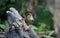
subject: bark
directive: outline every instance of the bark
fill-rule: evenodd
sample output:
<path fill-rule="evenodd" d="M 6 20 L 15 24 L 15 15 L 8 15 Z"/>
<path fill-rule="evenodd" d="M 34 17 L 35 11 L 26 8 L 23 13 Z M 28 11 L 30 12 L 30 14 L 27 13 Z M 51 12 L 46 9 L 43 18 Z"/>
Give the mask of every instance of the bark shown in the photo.
<path fill-rule="evenodd" d="M 47 3 L 48 1 L 48 6 L 51 11 L 54 11 L 51 13 L 55 16 L 53 16 L 54 23 L 54 27 L 56 34 L 57 37 L 55 38 L 60 38 L 60 0 L 48 0 Z"/>

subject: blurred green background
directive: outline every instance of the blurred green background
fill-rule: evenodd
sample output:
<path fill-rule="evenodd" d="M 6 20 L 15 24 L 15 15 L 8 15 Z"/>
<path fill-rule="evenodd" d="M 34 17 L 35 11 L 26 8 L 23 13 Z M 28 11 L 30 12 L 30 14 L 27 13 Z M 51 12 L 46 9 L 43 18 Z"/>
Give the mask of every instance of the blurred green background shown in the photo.
<path fill-rule="evenodd" d="M 31 26 L 34 30 L 35 28 L 35 31 L 39 32 L 43 32 L 51 30 L 55 30 L 53 28 L 53 22 L 52 18 L 53 16 L 49 10 L 49 8 L 47 7 L 41 8 L 38 6 L 42 6 L 44 2 L 44 0 L 38 0 L 38 4 L 37 7 L 34 8 L 36 15 L 35 22 L 34 20 L 33 26 Z M 15 7 L 20 13 L 21 15 L 22 11 L 24 14 L 24 9 L 25 9 L 24 5 L 27 1 L 28 4 L 28 0 L 0 0 L 0 29 L 1 27 L 0 32 L 4 31 L 2 29 L 3 27 L 3 29 L 7 27 L 8 27 L 7 18 L 7 16 L 6 11 L 11 7 Z"/>
<path fill-rule="evenodd" d="M 38 28 L 37 32 L 38 30 L 40 32 L 41 31 L 52 30 L 53 30 L 53 22 L 52 18 L 53 16 L 49 10 L 48 7 L 40 8 L 41 7 L 37 7 L 39 6 L 43 5 L 44 1 L 45 0 L 38 0 L 38 5 L 37 5 L 36 9 L 35 7 L 34 9 L 36 13 L 36 17 L 35 20 L 33 24 L 36 28 Z M 6 12 L 10 7 L 15 7 L 21 14 L 23 10 L 24 11 L 25 8 L 23 4 L 29 1 L 25 0 L 0 0 L 0 27 L 2 28 L 6 28 L 8 26 L 6 22 L 7 22 L 7 18 L 5 17 L 7 17 Z M 44 29 L 45 30 L 43 30 L 43 29 Z"/>

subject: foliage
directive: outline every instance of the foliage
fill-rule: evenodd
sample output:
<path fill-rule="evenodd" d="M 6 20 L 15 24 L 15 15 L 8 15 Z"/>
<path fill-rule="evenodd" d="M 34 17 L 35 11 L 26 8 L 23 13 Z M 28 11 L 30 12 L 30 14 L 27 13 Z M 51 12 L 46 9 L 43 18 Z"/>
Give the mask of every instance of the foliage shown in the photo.
<path fill-rule="evenodd" d="M 36 18 L 34 22 L 34 25 L 40 28 L 37 30 L 42 29 L 43 30 L 45 28 L 45 30 L 53 30 L 53 22 L 52 18 L 53 16 L 49 10 L 47 6 L 46 8 L 36 8 Z M 45 27 L 44 26 L 45 24 Z"/>
<path fill-rule="evenodd" d="M 44 35 L 44 38 L 55 38 L 56 34 L 55 35 L 55 31 L 51 31 L 48 35 Z"/>
<path fill-rule="evenodd" d="M 36 13 L 36 17 L 34 22 L 33 25 L 30 26 L 38 32 L 50 30 L 53 30 L 53 22 L 52 18 L 53 16 L 49 10 L 48 7 L 43 8 L 37 7 L 43 5 L 44 3 L 43 4 L 44 0 L 38 0 L 38 6 L 35 8 L 34 9 Z M 25 12 L 23 11 L 27 8 L 24 6 L 27 1 L 28 4 L 28 0 L 0 0 L 0 18 L 1 22 L 0 27 L 4 29 L 4 28 L 8 27 L 8 24 L 6 20 L 7 20 L 6 16 L 7 18 L 6 9 L 7 11 L 9 7 L 15 7 L 20 13 L 20 14 Z M 0 31 L 2 31 L 1 28 Z M 50 37 L 49 35 L 48 38 Z"/>

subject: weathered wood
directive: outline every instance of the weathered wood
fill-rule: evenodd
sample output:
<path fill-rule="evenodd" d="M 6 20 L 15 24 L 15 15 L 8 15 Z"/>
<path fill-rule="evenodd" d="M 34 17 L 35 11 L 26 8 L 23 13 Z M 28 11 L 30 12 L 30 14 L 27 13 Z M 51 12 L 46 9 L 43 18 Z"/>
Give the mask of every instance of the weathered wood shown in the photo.
<path fill-rule="evenodd" d="M 9 38 L 37 38 L 37 35 L 34 30 L 29 27 L 26 23 L 24 19 L 23 21 L 23 18 L 19 15 L 18 11 L 14 8 L 10 8 L 10 11 L 7 11 L 8 17 L 8 21 L 11 28 L 9 30 L 7 34 L 9 35 L 7 35 L 8 37 Z M 14 26 L 14 29 L 11 27 Z M 12 29 L 13 29 L 13 30 L 12 31 Z"/>

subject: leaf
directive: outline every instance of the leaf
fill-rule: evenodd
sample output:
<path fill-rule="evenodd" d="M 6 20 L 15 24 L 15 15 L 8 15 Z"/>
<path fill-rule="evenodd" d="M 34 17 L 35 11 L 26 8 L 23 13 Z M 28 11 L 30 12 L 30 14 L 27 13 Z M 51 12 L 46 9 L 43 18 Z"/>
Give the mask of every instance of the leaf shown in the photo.
<path fill-rule="evenodd" d="M 49 36 L 54 35 L 52 34 L 56 31 L 51 31 L 49 34 Z"/>
<path fill-rule="evenodd" d="M 0 27 L 4 29 L 5 27 L 5 25 L 4 24 L 0 24 Z"/>
<path fill-rule="evenodd" d="M 35 25 L 30 25 L 31 28 L 36 30 L 38 28 L 34 26 Z"/>
<path fill-rule="evenodd" d="M 9 26 L 8 25 L 7 21 L 6 20 L 3 24 L 0 24 L 0 26 L 3 30 L 4 29 Z"/>
<path fill-rule="evenodd" d="M 43 36 L 46 38 L 55 38 L 50 36 L 45 35 Z"/>
<path fill-rule="evenodd" d="M 4 22 L 5 28 L 9 26 L 8 22 L 6 21 Z"/>

